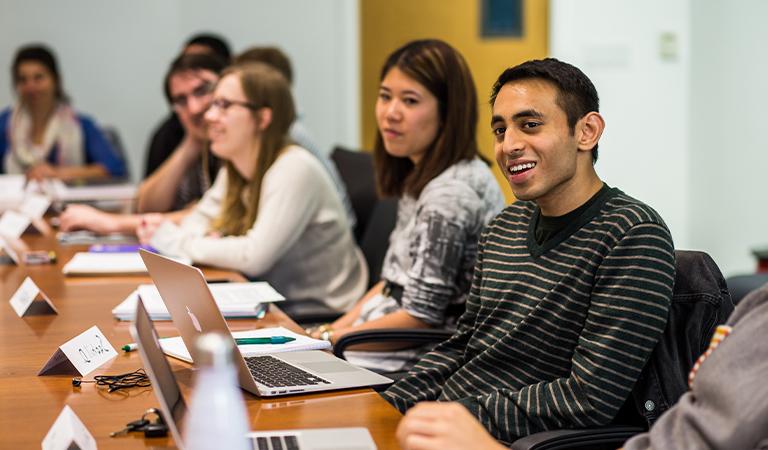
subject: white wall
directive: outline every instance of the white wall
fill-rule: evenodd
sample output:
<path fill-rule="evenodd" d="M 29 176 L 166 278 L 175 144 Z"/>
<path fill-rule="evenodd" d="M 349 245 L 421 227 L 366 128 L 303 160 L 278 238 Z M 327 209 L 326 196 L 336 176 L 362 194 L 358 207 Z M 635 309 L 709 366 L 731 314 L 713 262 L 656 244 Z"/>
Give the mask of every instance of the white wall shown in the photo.
<path fill-rule="evenodd" d="M 93 116 L 99 123 L 116 125 L 128 150 L 134 179 L 143 175 L 144 155 L 151 131 L 168 111 L 162 92 L 162 80 L 168 65 L 190 35 L 200 31 L 213 31 L 226 37 L 236 52 L 252 45 L 273 44 L 280 46 L 292 59 L 295 74 L 294 91 L 302 116 L 321 148 L 329 149 L 338 142 L 356 149 L 359 145 L 359 73 L 357 0 L 316 1 L 312 0 L 233 0 L 226 2 L 213 2 L 202 0 L 136 0 L 125 2 L 110 0 L 81 0 L 64 2 L 49 0 L 1 0 L 0 13 L 0 105 L 9 105 L 13 100 L 9 67 L 16 49 L 21 45 L 32 42 L 44 42 L 54 49 L 58 57 L 65 87 L 77 109 Z"/>
<path fill-rule="evenodd" d="M 766 139 L 768 116 L 768 54 L 765 49 L 768 38 L 768 2 L 761 0 L 694 0 L 692 4 L 691 131 L 691 171 L 693 175 L 691 187 L 691 225 L 693 242 L 707 248 L 723 270 L 729 274 L 754 271 L 756 261 L 750 252 L 751 248 L 768 246 L 768 146 Z"/>
<path fill-rule="evenodd" d="M 601 98 L 601 111 L 606 121 L 606 129 L 600 143 L 597 171 L 604 181 L 653 206 L 664 218 L 672 233 L 677 248 L 691 248 L 689 203 L 690 181 L 688 123 L 689 41 L 689 0 L 552 0 L 550 4 L 550 55 L 580 67 L 594 83 Z M 660 40 L 662 33 L 672 33 L 677 39 L 676 58 L 666 59 L 660 55 Z"/>
<path fill-rule="evenodd" d="M 605 180 L 655 207 L 667 221 L 678 248 L 701 249 L 711 254 L 726 276 L 755 271 L 755 259 L 750 253 L 751 248 L 768 247 L 768 214 L 767 187 L 768 151 L 765 136 L 768 108 L 768 56 L 762 46 L 768 41 L 768 3 L 763 0 L 724 1 L 720 0 L 551 0 L 551 55 L 576 63 L 593 79 L 601 96 L 607 127 L 597 168 Z M 678 57 L 668 61 L 660 55 L 660 35 L 666 31 L 677 35 Z"/>

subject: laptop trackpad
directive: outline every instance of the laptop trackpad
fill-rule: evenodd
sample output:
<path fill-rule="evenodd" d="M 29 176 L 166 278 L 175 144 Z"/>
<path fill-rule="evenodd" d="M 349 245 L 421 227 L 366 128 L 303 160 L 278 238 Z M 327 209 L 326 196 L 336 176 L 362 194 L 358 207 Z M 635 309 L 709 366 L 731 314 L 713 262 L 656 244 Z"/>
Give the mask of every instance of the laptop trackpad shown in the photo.
<path fill-rule="evenodd" d="M 360 370 L 348 363 L 340 361 L 328 361 L 326 362 L 301 362 L 300 364 L 307 369 L 316 373 L 328 373 L 351 372 L 355 372 Z"/>

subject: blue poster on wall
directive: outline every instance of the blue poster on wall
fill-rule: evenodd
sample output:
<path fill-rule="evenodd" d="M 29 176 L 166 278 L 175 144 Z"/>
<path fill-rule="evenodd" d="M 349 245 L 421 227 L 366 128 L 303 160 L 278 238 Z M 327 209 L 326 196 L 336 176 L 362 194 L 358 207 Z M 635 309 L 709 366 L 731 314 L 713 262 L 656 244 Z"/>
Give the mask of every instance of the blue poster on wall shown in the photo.
<path fill-rule="evenodd" d="M 522 0 L 481 0 L 482 9 L 481 14 L 481 36 L 486 37 L 522 37 L 522 17 L 523 11 L 522 4 Z"/>

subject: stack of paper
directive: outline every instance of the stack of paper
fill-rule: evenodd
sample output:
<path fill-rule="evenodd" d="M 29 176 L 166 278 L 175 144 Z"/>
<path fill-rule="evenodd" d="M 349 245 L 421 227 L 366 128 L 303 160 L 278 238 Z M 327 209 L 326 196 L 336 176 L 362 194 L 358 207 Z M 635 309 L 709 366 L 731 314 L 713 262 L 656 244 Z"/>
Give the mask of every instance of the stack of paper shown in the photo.
<path fill-rule="evenodd" d="M 78 252 L 73 257 L 62 269 L 64 275 L 90 276 L 99 275 L 111 275 L 122 274 L 126 275 L 139 274 L 147 274 L 147 269 L 138 252 L 130 253 L 104 253 Z M 177 261 L 187 264 L 191 263 L 190 259 L 177 258 L 173 258 Z"/>
<path fill-rule="evenodd" d="M 262 309 L 262 304 L 286 300 L 272 286 L 265 282 L 252 282 L 248 283 L 217 283 L 208 285 L 215 300 L 224 317 L 253 317 L 258 316 Z M 133 320 L 136 308 L 136 302 L 140 296 L 152 320 L 171 320 L 169 313 L 155 285 L 149 284 L 139 285 L 137 290 L 133 292 L 122 302 L 111 311 L 117 320 L 129 321 Z"/>
<path fill-rule="evenodd" d="M 282 344 L 271 344 L 237 345 L 243 357 L 253 356 L 283 352 L 311 350 L 324 350 L 330 348 L 330 342 L 311 338 L 307 336 L 298 334 L 282 327 L 274 327 L 238 332 L 233 332 L 232 335 L 235 339 L 245 338 L 279 336 L 294 337 L 294 341 Z M 192 362 L 192 359 L 180 336 L 179 337 L 165 338 L 160 340 L 161 346 L 166 354 L 172 357 L 188 362 Z"/>
<path fill-rule="evenodd" d="M 103 275 L 126 274 L 146 274 L 147 270 L 139 254 L 137 253 L 100 253 L 78 252 L 73 257 L 63 268 L 64 275 Z"/>
<path fill-rule="evenodd" d="M 130 183 L 93 185 L 74 186 L 70 186 L 58 180 L 52 180 L 50 190 L 51 196 L 56 200 L 64 202 L 76 202 L 106 200 L 130 200 L 136 197 L 137 187 Z"/>
<path fill-rule="evenodd" d="M 75 245 L 104 243 L 105 244 L 138 244 L 135 234 L 130 234 L 113 233 L 104 235 L 100 235 L 90 231 L 82 230 L 69 232 L 61 232 L 57 233 L 57 238 L 60 244 L 65 245 Z"/>

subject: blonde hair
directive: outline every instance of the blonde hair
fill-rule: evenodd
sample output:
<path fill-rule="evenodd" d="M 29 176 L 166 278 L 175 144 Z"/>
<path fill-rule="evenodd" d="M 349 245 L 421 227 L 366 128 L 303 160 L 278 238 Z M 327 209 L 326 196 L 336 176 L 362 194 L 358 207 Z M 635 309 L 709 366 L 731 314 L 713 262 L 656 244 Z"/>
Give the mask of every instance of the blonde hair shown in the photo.
<path fill-rule="evenodd" d="M 213 222 L 212 227 L 223 235 L 244 235 L 253 225 L 257 218 L 262 184 L 265 174 L 285 148 L 293 143 L 288 136 L 288 131 L 296 117 L 295 107 L 288 82 L 281 73 L 267 65 L 260 63 L 245 63 L 232 65 L 222 73 L 221 79 L 230 74 L 237 75 L 248 102 L 256 106 L 251 110 L 255 121 L 260 121 L 259 110 L 266 107 L 272 111 L 271 121 L 265 130 L 260 131 L 261 143 L 252 179 L 248 180 L 241 175 L 230 161 L 225 161 L 225 169 L 227 173 L 227 189 L 219 216 Z"/>

